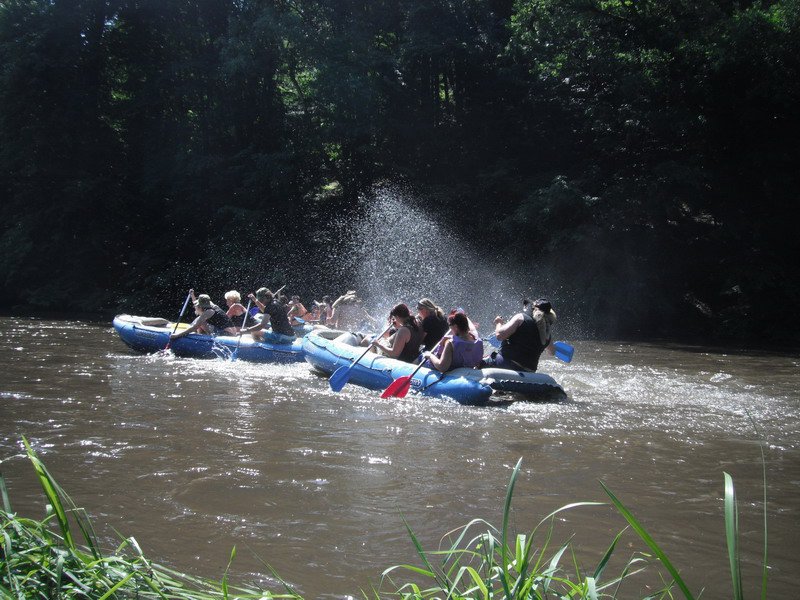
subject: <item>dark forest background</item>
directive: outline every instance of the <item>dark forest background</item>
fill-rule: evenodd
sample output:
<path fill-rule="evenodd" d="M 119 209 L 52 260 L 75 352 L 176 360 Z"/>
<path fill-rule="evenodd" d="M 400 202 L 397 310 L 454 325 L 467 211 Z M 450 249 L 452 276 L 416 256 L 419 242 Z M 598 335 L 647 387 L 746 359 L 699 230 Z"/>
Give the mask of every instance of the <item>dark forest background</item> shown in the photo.
<path fill-rule="evenodd" d="M 800 1 L 702 0 L 3 0 L 0 4 L 0 188 L 4 218 L 0 224 L 0 307 L 18 311 L 175 312 L 185 295 L 187 272 L 198 289 L 228 289 L 224 266 L 236 267 L 239 289 L 281 279 L 293 264 L 336 255 L 336 241 L 318 233 L 333 219 L 358 218 L 377 185 L 407 185 L 426 210 L 464 232 L 482 252 L 545 268 L 570 290 L 571 309 L 593 318 L 596 336 L 693 337 L 732 343 L 796 343 L 800 333 L 797 207 L 800 170 Z M 302 291 L 334 294 L 348 288 L 347 272 L 321 263 Z"/>

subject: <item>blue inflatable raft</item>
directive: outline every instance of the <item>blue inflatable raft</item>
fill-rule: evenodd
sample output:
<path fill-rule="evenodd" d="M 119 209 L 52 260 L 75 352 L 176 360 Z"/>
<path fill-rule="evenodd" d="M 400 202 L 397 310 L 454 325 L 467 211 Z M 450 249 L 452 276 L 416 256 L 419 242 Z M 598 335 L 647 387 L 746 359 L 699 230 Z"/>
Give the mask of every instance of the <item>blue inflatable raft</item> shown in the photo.
<path fill-rule="evenodd" d="M 164 319 L 143 317 L 128 315 L 117 315 L 113 321 L 113 326 L 124 343 L 136 351 L 144 353 L 153 353 L 164 350 L 175 324 Z M 197 358 L 230 358 L 239 341 L 238 336 L 215 336 L 193 333 L 174 340 L 169 348 L 177 356 Z M 254 362 L 299 362 L 303 360 L 302 341 L 298 338 L 291 343 L 281 344 L 255 341 L 250 335 L 243 335 L 238 350 L 237 359 Z M 179 330 L 189 325 L 179 324 Z"/>
<path fill-rule="evenodd" d="M 425 396 L 450 398 L 467 405 L 483 405 L 499 401 L 510 401 L 515 399 L 536 400 L 560 400 L 566 397 L 564 390 L 553 378 L 546 374 L 498 369 L 456 369 L 443 374 L 436 370 L 422 367 L 411 381 L 411 391 Z M 302 342 L 306 360 L 316 369 L 328 375 L 332 374 L 339 367 L 351 365 L 363 352 L 365 348 L 348 345 L 334 339 L 340 332 L 319 330 L 306 335 Z M 382 391 L 397 378 L 411 375 L 416 365 L 368 352 L 350 371 L 349 382 L 377 391 Z"/>

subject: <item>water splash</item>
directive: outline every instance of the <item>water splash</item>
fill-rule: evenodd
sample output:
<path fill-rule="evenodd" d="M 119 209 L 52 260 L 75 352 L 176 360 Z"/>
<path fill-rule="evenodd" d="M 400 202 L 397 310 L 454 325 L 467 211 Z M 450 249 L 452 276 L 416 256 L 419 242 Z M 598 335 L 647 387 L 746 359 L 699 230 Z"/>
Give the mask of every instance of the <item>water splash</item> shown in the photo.
<path fill-rule="evenodd" d="M 385 315 L 396 302 L 406 302 L 413 310 L 421 297 L 428 297 L 445 310 L 461 306 L 486 331 L 491 330 L 493 317 L 499 314 L 507 317 L 521 310 L 521 302 L 524 297 L 550 296 L 557 305 L 557 294 L 541 270 L 534 265 L 522 266 L 508 263 L 500 244 L 496 247 L 480 248 L 471 243 L 466 232 L 454 230 L 451 226 L 420 208 L 422 204 L 412 193 L 397 187 L 384 186 L 362 199 L 362 218 L 333 224 L 333 237 L 336 241 L 336 267 L 342 280 L 352 281 L 352 288 L 358 291 L 373 314 Z"/>

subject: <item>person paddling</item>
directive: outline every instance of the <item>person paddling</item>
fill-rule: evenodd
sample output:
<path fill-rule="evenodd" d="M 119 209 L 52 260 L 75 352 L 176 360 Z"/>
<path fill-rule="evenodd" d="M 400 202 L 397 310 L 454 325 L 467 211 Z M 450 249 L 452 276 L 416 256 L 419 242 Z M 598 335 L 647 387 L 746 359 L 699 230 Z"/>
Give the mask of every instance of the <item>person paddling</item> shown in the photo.
<path fill-rule="evenodd" d="M 292 326 L 302 324 L 295 319 L 299 318 L 305 322 L 312 319 L 312 315 L 311 314 L 302 303 L 298 295 L 293 295 L 289 304 L 289 310 L 287 314 Z"/>
<path fill-rule="evenodd" d="M 548 347 L 552 340 L 552 327 L 556 320 L 556 315 L 549 300 L 541 298 L 531 303 L 526 298 L 523 302 L 523 312 L 517 313 L 506 323 L 500 315 L 495 318 L 495 335 L 501 343 L 500 350 L 482 361 L 481 367 L 495 367 L 515 370 L 520 369 L 532 371 L 536 371 L 541 353 Z"/>
<path fill-rule="evenodd" d="M 329 327 L 346 331 L 356 331 L 360 329 L 365 325 L 369 326 L 377 323 L 377 320 L 368 313 L 363 305 L 363 301 L 354 290 L 350 290 L 338 298 L 333 303 L 326 323 Z"/>
<path fill-rule="evenodd" d="M 197 316 L 188 328 L 180 332 L 170 334 L 170 340 L 181 338 L 195 332 L 206 332 L 211 335 L 217 335 L 221 334 L 234 335 L 237 333 L 237 329 L 231 320 L 221 308 L 212 302 L 210 296 L 201 293 L 194 302 L 195 312 Z"/>
<path fill-rule="evenodd" d="M 381 343 L 380 339 L 374 340 L 371 345 L 379 352 L 386 356 L 410 363 L 418 358 L 423 332 L 412 315 L 407 305 L 400 303 L 391 309 L 389 316 L 396 330 L 388 339 L 387 343 Z"/>
<path fill-rule="evenodd" d="M 241 328 L 243 323 L 246 310 L 244 306 L 241 303 L 241 297 L 238 291 L 232 290 L 227 292 L 224 296 L 228 309 L 226 313 L 236 327 Z"/>
<path fill-rule="evenodd" d="M 474 368 L 480 365 L 483 352 L 483 342 L 471 332 L 468 317 L 462 312 L 456 312 L 447 318 L 450 333 L 433 352 L 426 352 L 422 355 L 432 367 L 443 373 L 450 370 L 463 367 Z"/>
<path fill-rule="evenodd" d="M 256 291 L 255 295 L 251 293 L 247 296 L 255 302 L 263 315 L 260 322 L 250 327 L 242 329 L 242 333 L 251 333 L 255 339 L 261 341 L 270 341 L 280 343 L 291 343 L 294 339 L 294 331 L 289 322 L 286 308 L 276 300 L 273 294 L 268 288 L 262 287 Z M 270 324 L 273 331 L 269 332 L 263 330 Z"/>

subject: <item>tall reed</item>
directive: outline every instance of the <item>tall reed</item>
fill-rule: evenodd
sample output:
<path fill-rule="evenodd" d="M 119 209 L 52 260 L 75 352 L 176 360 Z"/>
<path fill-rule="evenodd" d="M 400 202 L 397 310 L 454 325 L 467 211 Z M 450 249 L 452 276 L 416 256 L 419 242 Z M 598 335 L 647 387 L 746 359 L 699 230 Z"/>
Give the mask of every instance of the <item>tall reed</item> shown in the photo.
<path fill-rule="evenodd" d="M 517 534 L 512 541 L 508 526 L 512 496 L 521 465 L 521 458 L 513 470 L 506 494 L 502 529 L 498 530 L 487 522 L 477 519 L 445 535 L 442 540 L 457 535 L 449 547 L 432 551 L 424 550 L 417 537 L 406 522 L 409 533 L 423 566 L 397 565 L 383 571 L 380 589 L 373 592 L 376 598 L 381 598 L 381 591 L 387 587 L 396 590 L 389 595 L 405 599 L 446 598 L 456 600 L 467 599 L 543 600 L 547 598 L 596 600 L 600 598 L 618 598 L 623 583 L 632 576 L 643 571 L 649 555 L 637 552 L 625 562 L 619 574 L 609 579 L 602 578 L 624 530 L 618 533 L 593 570 L 589 574 L 577 565 L 570 542 L 550 551 L 554 519 L 560 513 L 581 507 L 596 506 L 603 503 L 585 502 L 569 504 L 554 511 L 541 520 L 529 534 Z M 646 599 L 666 597 L 672 598 L 675 586 L 687 600 L 698 598 L 691 590 L 673 563 L 647 530 L 602 481 L 601 485 L 612 504 L 651 551 L 652 555 L 671 577 L 661 588 L 648 595 Z M 725 524 L 734 600 L 743 600 L 742 579 L 739 564 L 739 525 L 733 478 L 724 472 L 725 487 L 724 504 Z M 762 577 L 762 600 L 766 600 L 767 570 L 766 469 L 762 447 L 764 502 L 764 547 Z M 398 583 L 393 576 L 405 570 L 416 577 L 415 582 Z M 573 563 L 571 572 L 561 561 L 569 550 Z M 536 548 L 532 545 L 537 535 L 540 539 Z M 621 597 L 630 598 L 630 592 Z M 548 527 L 540 533 L 546 522 Z M 469 533 L 477 528 L 479 533 Z"/>
<path fill-rule="evenodd" d="M 229 571 L 236 554 L 235 546 L 220 582 L 186 575 L 147 560 L 134 537 L 125 538 L 113 552 L 104 556 L 85 510 L 77 507 L 52 476 L 26 440 L 22 439 L 48 503 L 45 517 L 40 522 L 13 514 L 5 481 L 0 473 L 0 534 L 0 595 L 4 598 L 85 598 L 89 599 L 128 598 L 182 600 L 301 598 L 294 588 L 282 579 L 268 563 L 263 564 L 282 585 L 286 593 L 277 594 L 267 590 L 229 586 Z M 608 576 L 606 571 L 625 530 L 618 532 L 593 569 L 585 570 L 578 564 L 571 540 L 552 549 L 555 518 L 568 510 L 603 505 L 597 502 L 581 502 L 565 505 L 542 518 L 529 533 L 512 534 L 509 524 L 513 492 L 521 467 L 521 458 L 514 467 L 507 489 L 500 530 L 480 518 L 444 535 L 450 546 L 428 552 L 406 521 L 406 527 L 422 566 L 403 564 L 384 569 L 379 587 L 364 596 L 373 598 L 508 600 L 543 600 L 550 597 L 567 600 L 631 597 L 630 593 L 620 596 L 624 582 L 644 570 L 651 556 L 639 551 L 623 561 L 619 574 Z M 612 504 L 672 578 L 647 598 L 672 598 L 676 587 L 687 600 L 696 598 L 669 558 L 633 513 L 600 481 Z M 738 511 L 732 476 L 725 472 L 724 514 L 734 600 L 744 600 L 739 562 L 739 534 Z M 761 595 L 766 600 L 767 578 L 766 466 L 762 450 L 764 497 L 764 546 Z M 81 543 L 74 538 L 71 520 L 80 531 Z M 395 581 L 400 574 L 412 576 L 413 581 Z"/>
<path fill-rule="evenodd" d="M 0 514 L 0 596 L 7 598 L 31 599 L 76 598 L 103 600 L 110 598 L 128 598 L 182 600 L 300 598 L 294 593 L 276 594 L 266 590 L 230 587 L 228 583 L 229 563 L 221 582 L 189 576 L 149 561 L 133 537 L 125 538 L 111 554 L 103 555 L 85 510 L 79 508 L 57 483 L 27 441 L 22 439 L 47 501 L 46 516 L 40 521 L 21 517 L 13 513 L 5 481 L 0 474 L 0 494 L 3 504 Z M 80 543 L 74 538 L 71 520 L 76 524 L 83 539 Z M 235 547 L 231 554 L 231 562 L 235 556 Z"/>

